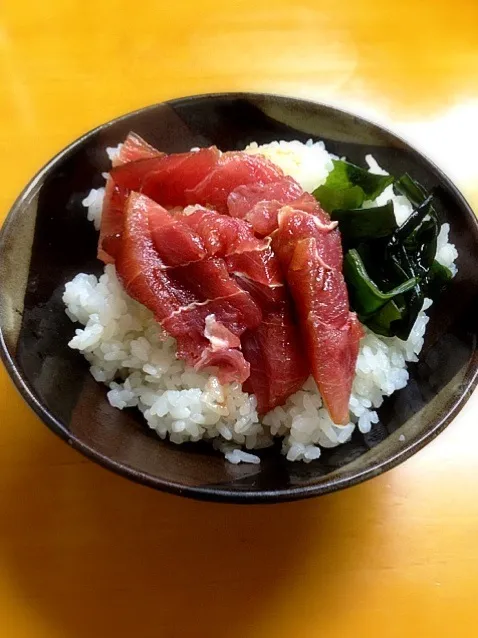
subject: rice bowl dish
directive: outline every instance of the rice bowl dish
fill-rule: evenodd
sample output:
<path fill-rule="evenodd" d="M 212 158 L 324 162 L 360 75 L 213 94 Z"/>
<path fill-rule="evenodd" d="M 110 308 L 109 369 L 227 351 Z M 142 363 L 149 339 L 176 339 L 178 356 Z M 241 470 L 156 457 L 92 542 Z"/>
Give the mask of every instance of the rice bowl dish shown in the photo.
<path fill-rule="evenodd" d="M 256 396 L 243 390 L 240 382 L 222 383 L 212 372 L 198 371 L 176 357 L 176 342 L 157 322 L 151 310 L 127 294 L 113 264 L 107 264 L 103 275 L 98 278 L 87 273 L 80 273 L 66 285 L 63 299 L 70 320 L 81 323 L 69 345 L 83 354 L 89 362 L 92 375 L 97 381 L 108 385 L 108 402 L 118 409 L 137 408 L 143 413 L 146 423 L 161 437 L 177 443 L 207 439 L 233 463 L 245 462 L 259 463 L 260 459 L 253 451 L 271 445 L 275 437 L 281 437 L 283 452 L 289 461 L 311 461 L 320 457 L 321 448 L 333 447 L 348 441 L 356 427 L 365 434 L 378 422 L 377 410 L 387 396 L 406 386 L 408 380 L 407 363 L 417 361 L 423 344 L 431 300 L 424 299 L 407 339 L 381 335 L 364 326 L 349 400 L 350 422 L 338 425 L 331 419 L 314 379 L 309 377 L 299 390 L 290 395 L 285 402 L 262 415 L 258 413 Z M 324 185 L 334 168 L 334 159 L 320 142 L 277 141 L 263 146 L 252 144 L 246 149 L 247 154 L 265 156 L 286 175 L 297 181 L 305 192 L 310 193 Z M 363 207 L 381 207 L 392 201 L 397 224 L 403 225 L 414 212 L 414 206 L 390 184 L 376 198 L 363 202 Z M 438 233 L 435 260 L 454 275 L 457 252 L 448 239 L 449 226 L 443 223 Z M 89 219 L 100 229 L 104 190 L 93 190 L 83 202 Z M 384 175 L 383 171 L 369 155 L 366 159 L 371 174 Z M 119 149 L 109 149 L 110 158 L 114 159 Z"/>

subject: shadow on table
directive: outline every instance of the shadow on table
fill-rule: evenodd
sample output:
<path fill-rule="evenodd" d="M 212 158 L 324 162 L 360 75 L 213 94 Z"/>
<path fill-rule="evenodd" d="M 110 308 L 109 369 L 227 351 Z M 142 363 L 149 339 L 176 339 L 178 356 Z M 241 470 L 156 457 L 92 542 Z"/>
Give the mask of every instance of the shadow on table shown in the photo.
<path fill-rule="evenodd" d="M 360 546 L 370 536 L 376 490 L 363 486 L 334 495 L 297 503 L 269 506 L 236 506 L 207 504 L 169 496 L 132 484 L 97 467 L 67 449 L 50 435 L 44 436 L 44 445 L 31 450 L 31 458 L 16 470 L 10 485 L 3 485 L 0 494 L 0 518 L 3 530 L 0 554 L 20 598 L 60 635 L 76 638 L 87 636 L 147 638 L 161 636 L 168 638 L 194 636 L 212 638 L 249 635 L 248 627 L 266 626 L 272 617 L 291 616 L 313 609 L 315 617 L 320 612 L 322 630 L 341 612 L 345 593 L 353 587 L 353 575 L 361 558 Z M 306 593 L 298 601 L 293 597 L 298 591 Z"/>

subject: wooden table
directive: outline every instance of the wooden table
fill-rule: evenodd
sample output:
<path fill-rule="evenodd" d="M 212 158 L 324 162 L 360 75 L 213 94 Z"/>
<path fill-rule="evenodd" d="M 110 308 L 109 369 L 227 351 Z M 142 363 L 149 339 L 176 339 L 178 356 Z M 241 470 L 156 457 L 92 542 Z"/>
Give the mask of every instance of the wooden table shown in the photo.
<path fill-rule="evenodd" d="M 0 377 L 0 638 L 164 637 L 251 638 L 302 636 L 336 638 L 477 636 L 478 606 L 478 464 L 477 393 L 444 434 L 404 465 L 379 478 L 345 492 L 305 502 L 269 507 L 222 506 L 188 501 L 136 486 L 92 464 L 54 437 L 28 409 L 1 368 Z M 102 122 L 130 110 L 165 98 L 217 90 L 263 90 L 316 98 L 356 110 L 392 126 L 413 141 L 450 174 L 474 206 L 478 207 L 478 4 L 475 0 L 403 0 L 398 4 L 364 0 L 346 3 L 327 0 L 232 0 L 114 2 L 110 0 L 3 0 L 0 9 L 0 143 L 2 161 L 1 216 L 5 215 L 16 194 L 40 166 L 75 137 Z"/>

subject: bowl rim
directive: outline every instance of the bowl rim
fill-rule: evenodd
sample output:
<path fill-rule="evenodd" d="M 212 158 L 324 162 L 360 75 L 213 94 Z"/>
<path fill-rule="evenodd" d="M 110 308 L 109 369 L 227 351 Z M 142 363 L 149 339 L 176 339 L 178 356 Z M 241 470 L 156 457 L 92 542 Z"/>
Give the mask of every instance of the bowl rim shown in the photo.
<path fill-rule="evenodd" d="M 22 396 L 37 415 L 52 431 L 78 451 L 101 466 L 135 482 L 169 493 L 207 501 L 242 504 L 276 503 L 309 498 L 351 487 L 392 469 L 420 450 L 446 428 L 470 398 L 478 383 L 478 351 L 475 347 L 467 366 L 461 394 L 443 409 L 443 413 L 433 426 L 412 442 L 407 442 L 386 460 L 376 461 L 369 467 L 352 475 L 332 478 L 322 483 L 299 487 L 291 487 L 279 490 L 242 491 L 238 492 L 216 485 L 190 486 L 153 476 L 111 459 L 80 440 L 43 406 L 33 390 L 24 379 L 6 343 L 3 330 L 0 324 L 0 357 L 16 387 Z M 464 196 L 447 175 L 430 159 L 406 140 L 381 124 L 360 115 L 325 102 L 282 94 L 245 91 L 236 92 L 232 91 L 196 94 L 155 103 L 126 113 L 99 125 L 83 134 L 53 156 L 32 178 L 14 201 L 0 229 L 0 256 L 4 250 L 9 227 L 27 199 L 41 180 L 54 168 L 71 155 L 75 150 L 97 134 L 131 117 L 154 110 L 163 105 L 179 106 L 187 102 L 226 99 L 268 98 L 297 104 L 306 104 L 310 107 L 318 107 L 340 115 L 358 120 L 360 124 L 377 129 L 419 156 L 447 187 L 470 219 L 478 237 L 478 219 Z"/>

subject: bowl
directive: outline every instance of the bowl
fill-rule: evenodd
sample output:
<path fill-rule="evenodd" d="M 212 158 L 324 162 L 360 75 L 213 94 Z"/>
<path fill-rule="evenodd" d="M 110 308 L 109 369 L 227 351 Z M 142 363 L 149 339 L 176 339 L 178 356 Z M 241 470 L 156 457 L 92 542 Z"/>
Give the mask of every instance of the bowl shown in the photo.
<path fill-rule="evenodd" d="M 478 223 L 471 209 L 452 182 L 424 156 L 394 134 L 359 117 L 322 104 L 274 95 L 235 93 L 195 96 L 154 105 L 113 120 L 84 135 L 56 156 L 32 180 L 14 203 L 0 234 L 0 353 L 11 377 L 27 402 L 52 431 L 88 457 L 131 480 L 168 492 L 203 499 L 241 503 L 286 501 L 319 495 L 359 483 L 401 463 L 434 438 L 455 416 L 477 384 Z M 66 347 L 76 328 L 65 314 L 61 298 L 65 283 L 79 272 L 101 273 L 102 265 L 96 258 L 96 233 L 80 203 L 92 187 L 101 186 L 101 173 L 109 168 L 104 148 L 118 144 L 131 129 L 165 152 L 187 151 L 190 147 L 216 145 L 223 150 L 240 149 L 252 141 L 263 143 L 276 139 L 323 139 L 329 151 L 360 164 L 370 152 L 392 174 L 410 173 L 429 190 L 436 188 L 438 214 L 451 225 L 451 240 L 458 247 L 458 275 L 432 310 L 425 344 L 418 363 L 409 365 L 410 383 L 387 400 L 379 411 L 380 421 L 366 436 L 356 431 L 349 443 L 324 451 L 320 459 L 309 464 L 288 462 L 276 447 L 261 452 L 261 465 L 229 464 L 206 444 L 175 445 L 161 440 L 145 426 L 136 410 L 119 411 L 107 404 L 105 387 L 95 382 L 82 355 Z"/>

